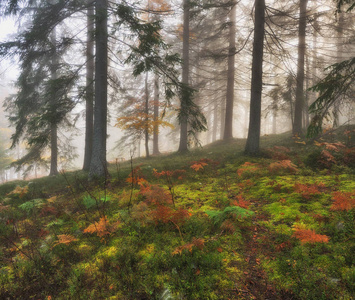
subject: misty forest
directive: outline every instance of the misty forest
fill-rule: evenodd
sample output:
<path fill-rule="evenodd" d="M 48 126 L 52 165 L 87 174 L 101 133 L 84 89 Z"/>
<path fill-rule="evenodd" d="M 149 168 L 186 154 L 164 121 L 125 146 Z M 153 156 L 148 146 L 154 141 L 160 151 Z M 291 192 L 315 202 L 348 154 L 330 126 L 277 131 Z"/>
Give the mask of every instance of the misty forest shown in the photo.
<path fill-rule="evenodd" d="M 355 0 L 70 0 L 0 0 L 0 299 L 133 299 L 199 299 L 284 300 L 355 299 Z"/>

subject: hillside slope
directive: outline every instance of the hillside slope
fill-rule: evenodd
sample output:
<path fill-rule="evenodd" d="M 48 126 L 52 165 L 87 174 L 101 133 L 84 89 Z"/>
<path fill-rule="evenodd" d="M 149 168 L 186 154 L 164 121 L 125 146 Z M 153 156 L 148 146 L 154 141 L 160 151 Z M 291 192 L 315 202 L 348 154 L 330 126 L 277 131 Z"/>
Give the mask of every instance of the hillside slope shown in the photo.
<path fill-rule="evenodd" d="M 219 142 L 183 155 L 175 154 L 110 165 L 110 178 L 95 182 L 87 182 L 85 173 L 77 172 L 25 182 L 14 182 L 0 186 L 0 299 L 289 299 L 351 299 L 355 293 L 355 180 L 355 151 L 350 142 L 355 132 L 351 128 L 350 133 L 333 136 L 328 140 L 307 143 L 300 139 L 292 139 L 289 134 L 265 137 L 261 141 L 264 149 L 263 157 L 248 157 L 243 155 L 244 140 L 234 140 L 229 143 Z"/>

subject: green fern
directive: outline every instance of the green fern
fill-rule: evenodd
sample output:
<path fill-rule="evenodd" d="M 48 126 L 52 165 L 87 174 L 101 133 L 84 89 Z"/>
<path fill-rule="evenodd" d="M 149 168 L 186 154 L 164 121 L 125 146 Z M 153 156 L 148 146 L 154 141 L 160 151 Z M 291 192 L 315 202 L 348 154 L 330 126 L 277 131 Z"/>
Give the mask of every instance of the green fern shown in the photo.
<path fill-rule="evenodd" d="M 83 203 L 86 208 L 88 209 L 96 205 L 96 203 L 97 203 L 95 199 L 90 196 L 85 196 L 83 199 Z"/>
<path fill-rule="evenodd" d="M 49 228 L 56 226 L 58 226 L 58 227 L 63 225 L 64 224 L 64 220 L 60 219 L 59 219 L 52 221 L 47 224 L 46 227 Z"/>
<path fill-rule="evenodd" d="M 228 206 L 222 211 L 216 211 L 214 210 L 205 212 L 211 219 L 215 225 L 221 223 L 225 220 L 230 217 L 239 218 L 237 219 L 243 218 L 241 219 L 246 218 L 251 216 L 255 213 L 254 212 L 250 210 L 236 206 Z"/>
<path fill-rule="evenodd" d="M 28 201 L 18 206 L 23 210 L 27 212 L 25 213 L 31 213 L 33 209 L 38 208 L 40 208 L 44 203 L 42 199 L 35 199 Z"/>

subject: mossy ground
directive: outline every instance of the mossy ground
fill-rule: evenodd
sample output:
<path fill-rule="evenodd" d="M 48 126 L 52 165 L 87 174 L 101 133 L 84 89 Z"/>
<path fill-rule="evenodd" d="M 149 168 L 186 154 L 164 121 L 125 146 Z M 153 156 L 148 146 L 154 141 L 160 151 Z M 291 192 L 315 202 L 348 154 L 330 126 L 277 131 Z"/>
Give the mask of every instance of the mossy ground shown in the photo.
<path fill-rule="evenodd" d="M 352 299 L 355 294 L 355 210 L 354 151 L 348 133 L 344 138 L 342 134 L 317 146 L 286 134 L 262 138 L 263 157 L 248 157 L 243 154 L 244 140 L 234 140 L 228 143 L 219 142 L 183 155 L 173 154 L 110 165 L 110 178 L 102 181 L 88 182 L 84 173 L 76 172 L 25 182 L 15 182 L 0 186 L 0 299 L 7 299 Z M 344 146 L 335 142 L 343 138 Z"/>

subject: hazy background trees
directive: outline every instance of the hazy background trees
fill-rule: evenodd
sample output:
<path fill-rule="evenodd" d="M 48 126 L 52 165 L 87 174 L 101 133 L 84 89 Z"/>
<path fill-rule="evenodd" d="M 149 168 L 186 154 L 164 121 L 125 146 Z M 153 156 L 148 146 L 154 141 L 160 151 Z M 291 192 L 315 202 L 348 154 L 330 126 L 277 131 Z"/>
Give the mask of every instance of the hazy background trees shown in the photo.
<path fill-rule="evenodd" d="M 221 139 L 246 138 L 249 129 L 247 152 L 257 153 L 260 135 L 278 133 L 289 130 L 299 134 L 305 133 L 308 125 L 317 122 L 317 126 L 338 126 L 354 118 L 352 89 L 336 91 L 342 95 L 324 106 L 318 102 L 312 106 L 323 111 L 323 115 L 317 115 L 315 110 L 310 114 L 307 108 L 315 101 L 321 90 L 307 91 L 327 74 L 324 67 L 352 58 L 354 29 L 353 13 L 335 13 L 336 4 L 330 0 L 311 2 L 304 0 L 265 1 L 265 27 L 260 33 L 253 29 L 261 19 L 253 16 L 258 6 L 243 0 L 197 1 L 177 0 L 171 1 L 147 0 L 135 2 L 97 1 L 95 11 L 91 1 L 73 1 L 69 4 L 65 1 L 37 1 L 35 10 L 31 1 L 20 2 L 4 0 L 0 2 L 2 11 L 22 12 L 18 17 L 20 26 L 18 36 L 1 44 L 2 56 L 7 58 L 12 52 L 14 61 L 21 66 L 17 84 L 17 93 L 7 101 L 12 120 L 19 125 L 12 140 L 21 145 L 24 137 L 28 151 L 21 156 L 15 155 L 20 165 L 25 163 L 29 166 L 52 161 L 51 174 L 56 174 L 56 167 L 62 168 L 64 162 L 74 157 L 68 147 L 71 134 L 77 134 L 76 143 L 84 169 L 95 175 L 104 175 L 106 161 L 130 156 L 156 154 L 166 151 L 184 151 L 196 145 L 193 132 L 202 145 Z M 141 128 L 121 123 L 130 116 L 141 122 Z M 255 43 L 264 56 L 257 55 L 260 63 L 255 64 Z M 340 66 L 333 72 L 351 68 L 350 64 Z M 257 114 L 248 108 L 254 106 L 257 94 Z M 103 11 L 108 5 L 106 25 Z M 54 135 L 57 126 L 60 133 L 55 140 Z M 203 132 L 205 120 L 209 131 Z M 331 115 L 324 123 L 326 111 Z M 57 160 L 54 149 L 60 149 Z M 96 67 L 92 66 L 95 53 Z M 255 84 L 255 73 L 260 79 Z M 54 145 L 49 153 L 50 141 Z M 94 102 L 96 117 L 92 112 Z M 102 125 L 99 130 L 94 123 Z M 121 147 L 115 147 L 120 140 Z M 256 65 L 264 69 L 258 71 Z M 58 147 L 53 143 L 58 139 Z M 115 125 L 121 122 L 118 130 Z"/>

